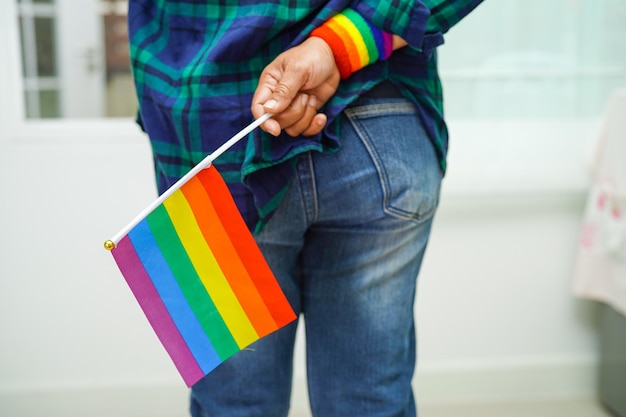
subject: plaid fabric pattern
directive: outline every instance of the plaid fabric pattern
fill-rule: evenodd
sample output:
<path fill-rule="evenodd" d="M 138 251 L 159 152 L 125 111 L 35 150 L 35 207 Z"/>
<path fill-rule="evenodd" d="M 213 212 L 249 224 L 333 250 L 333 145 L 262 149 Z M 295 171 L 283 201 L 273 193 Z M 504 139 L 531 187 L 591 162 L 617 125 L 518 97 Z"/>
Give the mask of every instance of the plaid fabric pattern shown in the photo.
<path fill-rule="evenodd" d="M 453 26 L 474 9 L 482 0 L 476 1 L 437 0 L 424 0 L 424 2 L 429 8 L 431 12 L 431 15 L 428 21 L 427 28 L 427 32 L 438 32 L 445 33 Z"/>
<path fill-rule="evenodd" d="M 338 150 L 341 144 L 336 134 L 340 112 L 360 95 L 385 79 L 398 86 L 405 96 L 414 102 L 437 151 L 444 171 L 447 148 L 447 133 L 443 117 L 441 86 L 437 72 L 435 48 L 443 42 L 442 33 L 472 10 L 481 0 L 306 0 L 271 0 L 261 2 L 257 0 L 202 1 L 194 0 L 130 0 L 128 18 L 131 62 L 139 103 L 139 122 L 150 137 L 159 192 L 163 192 L 207 155 L 252 121 L 250 105 L 262 69 L 283 51 L 302 42 L 317 27 L 334 15 L 350 6 L 370 22 L 386 31 L 402 36 L 411 47 L 398 50 L 388 60 L 375 62 L 342 81 L 335 96 L 327 103 L 324 110 L 330 120 L 324 135 L 293 138 L 283 134 L 276 139 L 258 129 L 215 161 L 249 227 L 254 231 L 259 231 L 279 204 L 292 176 L 296 155 L 311 150 L 330 152 Z"/>

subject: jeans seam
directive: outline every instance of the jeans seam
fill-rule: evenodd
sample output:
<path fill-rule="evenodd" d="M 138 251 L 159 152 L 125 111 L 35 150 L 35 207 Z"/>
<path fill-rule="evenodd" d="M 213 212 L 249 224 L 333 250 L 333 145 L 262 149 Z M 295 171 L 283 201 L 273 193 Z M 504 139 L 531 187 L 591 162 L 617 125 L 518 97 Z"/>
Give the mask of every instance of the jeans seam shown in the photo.
<path fill-rule="evenodd" d="M 311 152 L 310 151 L 303 154 L 298 166 L 297 174 L 297 178 L 300 185 L 300 192 L 304 215 L 308 224 L 315 222 L 318 217 L 318 200 Z"/>
<path fill-rule="evenodd" d="M 311 151 L 307 152 L 307 161 L 310 175 L 311 197 L 311 201 L 313 212 L 311 223 L 313 223 L 317 220 L 319 212 L 317 187 L 316 183 L 314 166 Z"/>
<path fill-rule="evenodd" d="M 361 143 L 365 147 L 377 170 L 380 184 L 383 190 L 382 196 L 383 198 L 383 211 L 387 212 L 386 208 L 388 204 L 389 193 L 387 181 L 383 180 L 384 176 L 382 174 L 382 162 L 379 158 L 376 152 L 371 149 L 368 141 L 362 139 L 367 135 L 366 131 L 362 129 L 355 117 L 358 117 L 359 113 L 363 114 L 365 112 L 356 112 L 352 107 L 344 111 L 348 120 L 357 133 Z"/>

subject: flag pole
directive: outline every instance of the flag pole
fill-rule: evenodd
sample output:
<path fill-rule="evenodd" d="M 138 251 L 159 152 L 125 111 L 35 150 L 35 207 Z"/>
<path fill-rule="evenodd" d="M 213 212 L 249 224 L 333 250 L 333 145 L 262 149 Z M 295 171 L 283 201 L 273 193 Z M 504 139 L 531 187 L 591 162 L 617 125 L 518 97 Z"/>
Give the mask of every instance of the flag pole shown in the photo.
<path fill-rule="evenodd" d="M 105 249 L 110 250 L 114 249 L 116 244 L 134 228 L 141 221 L 188 181 L 202 170 L 209 167 L 213 161 L 236 143 L 266 121 L 273 115 L 266 113 L 251 123 L 227 141 L 212 153 L 207 156 L 174 184 L 169 188 L 140 213 L 127 225 L 109 240 L 105 240 L 104 245 Z"/>

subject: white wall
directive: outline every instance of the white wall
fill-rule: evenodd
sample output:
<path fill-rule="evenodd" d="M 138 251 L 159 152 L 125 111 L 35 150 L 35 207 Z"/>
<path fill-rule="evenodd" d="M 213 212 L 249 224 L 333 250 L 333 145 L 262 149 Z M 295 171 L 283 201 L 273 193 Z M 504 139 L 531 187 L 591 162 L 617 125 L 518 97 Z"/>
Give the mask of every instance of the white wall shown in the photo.
<path fill-rule="evenodd" d="M 0 285 L 0 415 L 23 416 L 50 415 L 127 415 L 121 412 L 110 414 L 100 404 L 109 400 L 116 404 L 125 392 L 119 390 L 113 397 L 107 396 L 108 390 L 129 387 L 142 389 L 161 384 L 179 385 L 176 375 L 146 323 L 108 253 L 101 244 L 153 198 L 154 190 L 151 180 L 148 147 L 139 138 L 117 138 L 106 144 L 106 138 L 84 137 L 81 141 L 50 137 L 49 144 L 23 138 L 1 145 L 0 162 L 2 202 Z M 84 409 L 81 405 L 81 390 L 88 394 Z"/>

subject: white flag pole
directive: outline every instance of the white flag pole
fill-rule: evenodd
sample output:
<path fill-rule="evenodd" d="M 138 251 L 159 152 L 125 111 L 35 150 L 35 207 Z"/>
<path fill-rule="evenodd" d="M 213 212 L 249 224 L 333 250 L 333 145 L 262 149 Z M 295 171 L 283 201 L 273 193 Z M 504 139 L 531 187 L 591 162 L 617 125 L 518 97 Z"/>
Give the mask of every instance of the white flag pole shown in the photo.
<path fill-rule="evenodd" d="M 125 236 L 140 222 L 160 205 L 164 201 L 193 177 L 202 170 L 209 167 L 213 161 L 236 143 L 270 118 L 273 115 L 266 113 L 251 123 L 227 141 L 212 153 L 207 156 L 148 206 L 141 212 L 127 225 L 112 238 L 104 243 L 105 249 L 110 250 L 114 249 L 116 244 Z"/>

